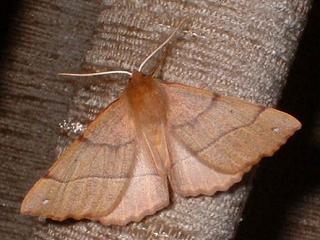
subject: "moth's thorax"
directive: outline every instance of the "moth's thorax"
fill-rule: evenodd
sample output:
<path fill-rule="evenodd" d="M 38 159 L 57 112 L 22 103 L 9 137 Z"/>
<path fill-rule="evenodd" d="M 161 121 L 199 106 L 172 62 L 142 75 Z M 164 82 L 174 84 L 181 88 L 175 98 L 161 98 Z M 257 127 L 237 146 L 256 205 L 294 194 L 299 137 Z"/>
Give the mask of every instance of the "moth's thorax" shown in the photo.
<path fill-rule="evenodd" d="M 167 113 L 168 105 L 167 96 L 159 81 L 151 76 L 145 76 L 141 73 L 135 71 L 129 83 L 126 94 L 132 116 L 134 120 L 138 138 L 142 146 L 147 146 L 145 150 L 149 153 L 159 174 L 166 175 L 166 172 L 170 163 L 167 147 L 166 136 Z"/>
<path fill-rule="evenodd" d="M 155 125 L 159 124 L 160 122 L 164 123 L 166 122 L 167 102 L 167 97 L 158 80 L 150 76 L 144 76 L 141 72 L 134 71 L 131 79 L 128 85 L 126 93 L 133 117 L 137 125 L 143 124 L 144 126 Z"/>

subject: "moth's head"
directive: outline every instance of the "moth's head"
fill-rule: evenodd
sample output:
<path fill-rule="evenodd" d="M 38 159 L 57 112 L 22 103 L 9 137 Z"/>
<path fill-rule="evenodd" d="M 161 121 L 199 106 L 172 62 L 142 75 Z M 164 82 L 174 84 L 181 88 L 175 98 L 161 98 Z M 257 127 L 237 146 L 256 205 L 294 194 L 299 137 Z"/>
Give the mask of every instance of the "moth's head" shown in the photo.
<path fill-rule="evenodd" d="M 140 71 L 136 70 L 133 70 L 131 79 L 137 79 L 144 78 L 146 75 Z"/>
<path fill-rule="evenodd" d="M 130 84 L 134 85 L 139 84 L 147 83 L 151 81 L 153 79 L 152 75 L 146 75 L 140 71 L 136 70 L 133 70 L 131 79 L 130 80 Z"/>

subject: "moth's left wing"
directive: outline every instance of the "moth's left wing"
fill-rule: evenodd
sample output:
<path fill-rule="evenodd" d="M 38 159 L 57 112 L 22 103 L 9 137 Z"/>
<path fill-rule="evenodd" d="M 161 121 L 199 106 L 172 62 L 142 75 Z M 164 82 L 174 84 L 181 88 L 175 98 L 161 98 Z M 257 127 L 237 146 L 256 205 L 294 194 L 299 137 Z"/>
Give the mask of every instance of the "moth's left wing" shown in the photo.
<path fill-rule="evenodd" d="M 167 180 L 159 176 L 150 162 L 151 156 L 146 152 L 137 139 L 135 127 L 129 113 L 130 109 L 125 98 L 120 98 L 99 115 L 88 127 L 82 136 L 68 147 L 50 169 L 48 174 L 36 183 L 26 196 L 21 206 L 21 213 L 34 216 L 40 216 L 60 221 L 70 218 L 98 220 L 104 224 L 124 225 L 132 221 L 138 221 L 142 218 L 153 213 L 166 206 L 169 202 L 167 184 Z"/>
<path fill-rule="evenodd" d="M 272 108 L 268 108 L 250 103 L 231 97 L 219 96 L 208 91 L 186 86 L 174 84 L 162 84 L 169 99 L 169 106 L 168 121 L 169 127 L 168 138 L 172 160 L 172 164 L 169 177 L 175 191 L 185 196 L 204 194 L 212 194 L 218 190 L 225 190 L 234 183 L 240 180 L 243 174 L 247 171 L 263 157 L 273 155 L 301 125 L 295 118 L 285 113 Z"/>
<path fill-rule="evenodd" d="M 25 197 L 21 205 L 21 213 L 28 215 L 45 217 L 55 220 L 62 221 L 68 218 L 81 219 L 85 218 L 90 219 L 96 219 L 109 214 L 117 207 L 128 187 L 136 161 L 136 147 L 135 132 L 133 124 L 128 113 L 128 105 L 124 99 L 120 99 L 113 103 L 96 118 L 87 128 L 81 137 L 69 145 L 49 170 L 47 175 L 40 179 L 35 184 Z"/>

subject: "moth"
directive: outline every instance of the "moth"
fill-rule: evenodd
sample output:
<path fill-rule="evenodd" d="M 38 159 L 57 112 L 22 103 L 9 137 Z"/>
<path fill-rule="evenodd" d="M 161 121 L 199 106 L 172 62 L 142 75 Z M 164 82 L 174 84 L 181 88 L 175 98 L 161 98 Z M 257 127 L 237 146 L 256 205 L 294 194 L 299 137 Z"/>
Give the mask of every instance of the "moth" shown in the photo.
<path fill-rule="evenodd" d="M 237 98 L 219 95 L 206 90 L 184 85 L 162 83 L 151 75 L 143 75 L 142 69 L 146 62 L 157 52 L 167 44 L 176 32 L 178 27 L 166 40 L 145 59 L 138 69 L 132 72 L 116 71 L 88 74 L 63 74 L 79 76 L 123 73 L 131 77 L 126 89 L 119 99 L 108 106 L 87 128 L 83 134 L 67 148 L 49 170 L 48 174 L 35 183 L 22 202 L 21 214 L 44 217 L 59 221 L 69 218 L 95 220 L 107 225 L 124 225 L 130 222 L 136 222 L 169 205 L 169 183 L 174 192 L 184 197 L 203 195 L 212 195 L 218 191 L 225 191 L 235 183 L 240 181 L 243 175 L 247 172 L 264 157 L 273 155 L 301 125 L 297 119 L 281 111 L 247 102 Z"/>

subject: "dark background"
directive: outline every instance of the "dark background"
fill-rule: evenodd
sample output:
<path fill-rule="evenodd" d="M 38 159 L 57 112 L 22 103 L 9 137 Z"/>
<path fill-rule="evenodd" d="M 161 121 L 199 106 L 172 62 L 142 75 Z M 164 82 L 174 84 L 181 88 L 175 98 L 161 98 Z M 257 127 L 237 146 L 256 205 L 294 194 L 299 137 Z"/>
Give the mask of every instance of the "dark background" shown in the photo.
<path fill-rule="evenodd" d="M 7 39 L 8 37 L 9 31 L 12 21 L 11 21 L 16 13 L 21 3 L 21 1 L 17 0 L 3 0 L 5 1 L 1 1 L 0 10 L 0 44 L 1 50 L 5 48 L 6 47 L 8 43 Z M 5 57 L 3 56 L 1 55 L 1 57 Z"/>
<path fill-rule="evenodd" d="M 303 129 L 284 146 L 275 156 L 272 161 L 263 161 L 254 180 L 254 186 L 250 195 L 244 212 L 243 219 L 239 227 L 236 240 L 265 239 L 305 239 L 309 240 L 320 239 L 320 110 L 319 106 L 320 98 L 320 1 L 314 1 L 313 5 L 305 31 L 301 38 L 297 53 L 288 76 L 288 84 L 284 90 L 282 99 L 279 104 L 279 108 L 297 117 L 303 123 Z M 0 14 L 1 18 L 0 25 L 0 53 L 9 46 L 8 36 L 11 25 L 13 17 L 17 18 L 18 11 L 21 1 L 1 1 Z M 0 61 L 7 56 L 1 54 Z"/>

